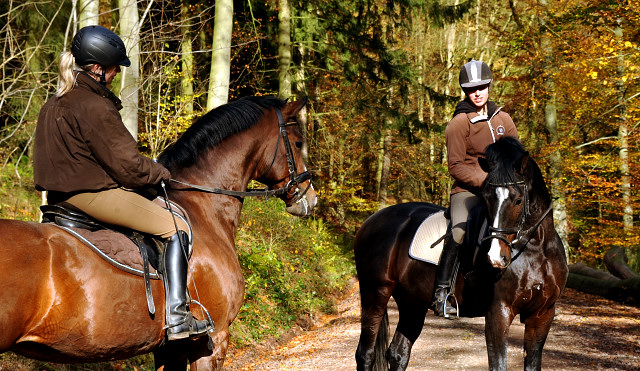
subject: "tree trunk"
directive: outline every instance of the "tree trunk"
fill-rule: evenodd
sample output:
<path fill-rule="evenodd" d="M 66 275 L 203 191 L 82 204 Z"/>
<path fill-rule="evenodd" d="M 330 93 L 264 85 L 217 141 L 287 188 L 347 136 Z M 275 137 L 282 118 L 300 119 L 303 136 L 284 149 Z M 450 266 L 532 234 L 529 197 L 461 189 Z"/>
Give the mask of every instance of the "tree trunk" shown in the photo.
<path fill-rule="evenodd" d="M 381 134 L 378 161 L 378 200 L 380 209 L 386 207 L 388 194 L 388 186 L 390 167 L 390 155 L 389 151 L 391 143 L 391 129 L 385 129 Z"/>
<path fill-rule="evenodd" d="M 133 137 L 137 140 L 138 128 L 138 118 L 139 62 L 140 49 L 139 38 L 139 18 L 137 5 L 137 1 L 133 0 L 119 0 L 120 28 L 120 35 L 124 41 L 129 59 L 131 63 L 130 67 L 123 67 L 121 79 L 120 97 L 122 101 L 122 106 L 121 115 L 125 125 Z"/>
<path fill-rule="evenodd" d="M 607 268 L 613 275 L 621 279 L 640 278 L 640 276 L 630 268 L 627 264 L 628 260 L 624 250 L 619 247 L 613 247 L 605 253 L 604 261 Z"/>
<path fill-rule="evenodd" d="M 615 281 L 619 280 L 619 278 L 615 276 L 610 273 L 606 272 L 593 268 L 589 267 L 583 263 L 580 262 L 569 265 L 569 272 L 573 274 L 590 277 L 596 279 L 608 281 L 610 280 Z"/>
<path fill-rule="evenodd" d="M 616 81 L 617 91 L 619 130 L 618 132 L 620 145 L 619 152 L 623 206 L 623 225 L 624 231 L 628 233 L 632 231 L 633 225 L 633 208 L 631 202 L 631 185 L 629 169 L 628 140 L 627 114 L 626 99 L 626 85 L 624 81 L 624 75 L 625 71 L 624 66 L 624 54 L 618 52 L 617 61 L 617 83 Z M 617 40 L 622 43 L 623 32 L 622 25 L 622 19 L 618 17 L 616 27 L 614 31 Z"/>
<path fill-rule="evenodd" d="M 575 289 L 582 292 L 596 295 L 620 302 L 625 302 L 632 301 L 636 303 L 640 303 L 640 278 L 636 278 L 620 280 L 604 280 L 574 273 L 569 273 L 566 287 Z"/>
<path fill-rule="evenodd" d="M 78 7 L 79 8 L 78 15 L 78 24 L 79 28 L 91 25 L 99 25 L 99 0 L 79 0 Z"/>
<path fill-rule="evenodd" d="M 291 76 L 290 72 L 291 58 L 291 22 L 289 2 L 288 0 L 278 0 L 278 21 L 278 66 L 279 88 L 279 98 L 286 99 L 291 96 Z"/>
<path fill-rule="evenodd" d="M 542 30 L 541 43 L 541 48 L 545 57 L 544 63 L 545 65 L 544 70 L 551 75 L 546 77 L 545 83 L 545 87 L 547 95 L 545 105 L 545 126 L 549 134 L 549 144 L 556 147 L 559 142 L 555 85 L 553 78 L 550 71 L 554 71 L 553 54 L 553 49 L 547 28 L 546 9 L 544 9 L 539 19 L 539 26 Z M 565 256 L 569 258 L 570 246 L 568 240 L 568 224 L 566 206 L 566 198 L 562 181 L 562 159 L 560 151 L 556 148 L 550 155 L 550 169 L 549 174 L 551 191 L 553 202 L 553 213 L 556 229 L 564 245 L 565 251 Z M 540 0 L 540 4 L 545 8 L 548 6 L 546 0 Z"/>
<path fill-rule="evenodd" d="M 211 110 L 228 102 L 230 78 L 231 42 L 233 27 L 233 0 L 217 0 L 215 3 L 215 16 L 214 31 L 212 47 L 212 55 L 209 86 L 207 104 L 207 110 Z"/>
<path fill-rule="evenodd" d="M 640 304 L 640 275 L 630 269 L 626 263 L 627 259 L 623 249 L 619 247 L 613 247 L 605 255 L 605 263 L 610 273 L 591 268 L 581 263 L 571 264 L 569 267 L 569 278 L 567 283 L 567 287 L 583 292 L 597 295 L 621 302 L 632 300 Z"/>
<path fill-rule="evenodd" d="M 193 58 L 192 47 L 193 39 L 191 31 L 191 23 L 190 25 L 188 6 L 186 2 L 183 2 L 181 6 L 181 16 L 183 24 L 181 28 L 182 34 L 181 52 L 182 56 L 181 60 L 182 74 L 181 80 L 182 94 L 181 98 L 182 102 L 182 115 L 189 116 L 193 114 Z"/>

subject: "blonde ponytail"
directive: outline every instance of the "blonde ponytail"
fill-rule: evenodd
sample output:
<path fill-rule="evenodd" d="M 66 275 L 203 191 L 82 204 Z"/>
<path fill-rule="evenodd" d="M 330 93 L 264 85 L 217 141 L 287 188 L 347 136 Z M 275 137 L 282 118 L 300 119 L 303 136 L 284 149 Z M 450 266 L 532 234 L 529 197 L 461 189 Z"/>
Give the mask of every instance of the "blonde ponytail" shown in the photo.
<path fill-rule="evenodd" d="M 75 64 L 75 59 L 70 51 L 65 51 L 60 55 L 59 68 L 59 87 L 56 92 L 56 96 L 61 97 L 72 89 L 75 83 L 75 77 L 73 72 Z"/>

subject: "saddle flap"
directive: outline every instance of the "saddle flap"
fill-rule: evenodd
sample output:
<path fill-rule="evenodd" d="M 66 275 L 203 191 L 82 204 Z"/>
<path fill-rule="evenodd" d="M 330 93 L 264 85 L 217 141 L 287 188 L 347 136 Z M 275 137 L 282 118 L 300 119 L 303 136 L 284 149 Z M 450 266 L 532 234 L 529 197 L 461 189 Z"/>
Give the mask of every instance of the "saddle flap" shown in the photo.
<path fill-rule="evenodd" d="M 415 259 L 438 265 L 441 253 L 444 246 L 444 241 L 443 237 L 447 232 L 448 220 L 445 216 L 445 211 L 441 211 L 427 217 L 420 225 L 417 230 L 412 241 L 409 251 L 409 256 Z"/>
<path fill-rule="evenodd" d="M 66 227 L 86 229 L 92 231 L 102 230 L 107 228 L 95 220 L 73 206 L 65 203 L 59 203 L 61 204 L 49 205 L 43 205 L 39 207 L 43 215 L 43 222 L 51 222 Z"/>

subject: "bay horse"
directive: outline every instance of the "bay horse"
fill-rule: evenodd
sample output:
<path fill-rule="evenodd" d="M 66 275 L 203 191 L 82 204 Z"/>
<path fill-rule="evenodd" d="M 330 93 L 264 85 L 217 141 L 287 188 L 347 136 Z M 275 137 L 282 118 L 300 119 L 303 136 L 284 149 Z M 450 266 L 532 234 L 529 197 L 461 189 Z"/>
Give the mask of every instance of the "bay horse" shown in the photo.
<path fill-rule="evenodd" d="M 482 195 L 486 202 L 489 234 L 480 245 L 474 262 L 473 258 L 475 245 L 461 247 L 461 265 L 456 279 L 455 292 L 461 317 L 485 317 L 485 335 L 488 354 L 489 370 L 507 370 L 507 336 L 510 325 L 518 314 L 525 325 L 524 340 L 525 370 L 540 370 L 543 347 L 555 313 L 555 304 L 566 283 L 568 272 L 564 247 L 555 229 L 551 209 L 551 199 L 539 167 L 515 138 L 503 138 L 488 147 L 479 165 L 489 174 L 483 185 Z M 354 243 L 356 268 L 360 286 L 361 308 L 361 331 L 356 356 L 357 370 L 405 370 L 408 364 L 412 346 L 422 331 L 426 313 L 431 306 L 436 270 L 436 265 L 410 258 L 408 251 L 416 230 L 425 218 L 445 209 L 434 204 L 414 202 L 394 205 L 378 211 L 366 220 L 357 233 Z M 388 346 L 387 333 L 388 329 L 387 304 L 391 296 L 395 299 L 399 313 L 399 321 L 392 340 Z"/>
<path fill-rule="evenodd" d="M 199 338 L 165 342 L 163 287 L 160 279 L 151 282 L 158 308 L 163 308 L 154 317 L 148 312 L 143 279 L 118 269 L 100 258 L 76 238 L 55 225 L 9 220 L 0 220 L 0 272 L 0 352 L 11 351 L 34 359 L 62 363 L 103 362 L 153 352 L 156 369 L 181 370 L 213 370 L 222 368 L 228 344 L 229 326 L 238 313 L 243 302 L 244 282 L 234 243 L 243 201 L 249 182 L 255 179 L 270 187 L 266 192 L 283 199 L 289 213 L 299 216 L 309 215 L 316 203 L 316 197 L 301 152 L 303 138 L 294 116 L 306 103 L 306 99 L 287 103 L 274 97 L 248 97 L 216 108 L 197 120 L 159 159 L 171 172 L 173 178 L 168 191 L 169 199 L 183 207 L 191 220 L 193 231 L 193 253 L 190 261 L 189 288 L 192 297 L 208 310 L 215 324 L 216 332 Z M 198 319 L 206 318 L 202 309 L 192 304 L 191 310 Z"/>

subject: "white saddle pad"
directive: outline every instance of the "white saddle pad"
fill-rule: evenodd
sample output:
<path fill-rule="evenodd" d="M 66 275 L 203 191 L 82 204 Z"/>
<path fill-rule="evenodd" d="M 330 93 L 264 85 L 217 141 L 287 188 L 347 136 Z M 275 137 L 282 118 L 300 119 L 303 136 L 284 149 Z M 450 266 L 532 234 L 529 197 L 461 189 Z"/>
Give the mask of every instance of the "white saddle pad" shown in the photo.
<path fill-rule="evenodd" d="M 446 234 L 448 221 L 444 216 L 444 210 L 430 216 L 423 221 L 417 230 L 410 247 L 409 252 L 410 257 L 419 260 L 438 265 L 439 261 L 444 245 L 444 238 L 437 245 L 433 246 L 436 241 Z"/>

